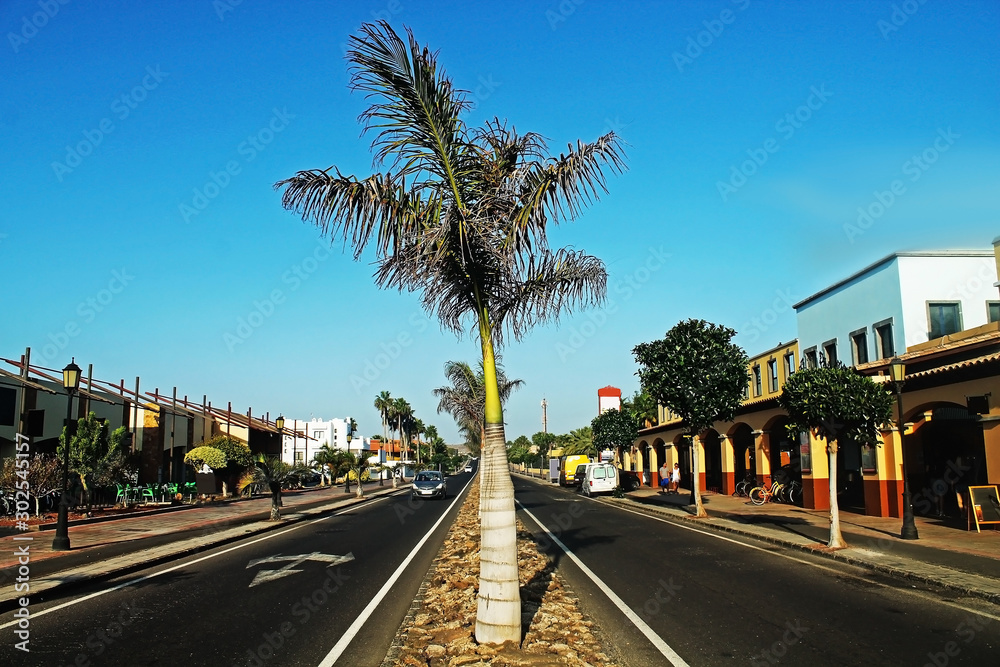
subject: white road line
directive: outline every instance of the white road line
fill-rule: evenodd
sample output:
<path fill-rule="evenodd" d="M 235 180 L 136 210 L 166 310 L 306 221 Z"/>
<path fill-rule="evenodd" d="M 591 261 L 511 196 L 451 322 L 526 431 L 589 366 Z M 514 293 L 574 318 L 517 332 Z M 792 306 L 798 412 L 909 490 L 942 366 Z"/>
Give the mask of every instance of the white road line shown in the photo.
<path fill-rule="evenodd" d="M 680 528 L 725 541 L 750 549 L 761 551 L 765 553 L 836 574 L 876 584 L 885 588 L 919 597 L 925 601 L 938 603 L 960 610 L 995 620 L 1000 620 L 999 616 L 930 595 L 923 591 L 891 586 L 877 582 L 873 582 L 869 579 L 844 570 L 798 558 L 772 550 L 749 544 L 708 531 L 684 525 L 680 523 L 642 512 L 615 505 L 603 503 L 605 506 L 614 507 L 620 510 L 665 523 Z M 843 566 L 865 569 L 864 566 L 843 561 Z M 756 539 L 748 535 L 747 539 Z"/>
<path fill-rule="evenodd" d="M 605 594 L 619 609 L 648 639 L 674 667 L 689 667 L 687 663 L 626 604 L 564 544 L 536 517 L 518 501 L 516 501 L 522 510 L 536 522 L 554 543 L 558 545 L 567 555 Z"/>
<path fill-rule="evenodd" d="M 473 476 L 456 496 L 446 511 L 442 513 L 438 520 L 397 568 L 395 574 L 387 580 L 380 590 L 345 632 L 337 643 L 320 663 L 318 667 L 332 667 L 350 644 L 374 611 L 379 605 L 419 551 L 451 511 L 475 476 Z"/>
<path fill-rule="evenodd" d="M 152 579 L 182 568 L 217 557 L 278 536 L 284 535 L 294 530 L 331 518 L 349 510 L 356 509 L 358 505 L 353 505 L 332 514 L 310 521 L 296 524 L 284 530 L 269 533 L 261 537 L 197 559 L 173 566 L 158 572 L 131 580 L 104 590 L 98 591 L 42 611 L 30 613 L 32 619 L 90 600 L 121 589 Z M 13 621 L 0 626 L 0 630 L 16 625 L 19 621 Z M 366 505 L 368 506 L 384 498 L 376 498 Z"/>

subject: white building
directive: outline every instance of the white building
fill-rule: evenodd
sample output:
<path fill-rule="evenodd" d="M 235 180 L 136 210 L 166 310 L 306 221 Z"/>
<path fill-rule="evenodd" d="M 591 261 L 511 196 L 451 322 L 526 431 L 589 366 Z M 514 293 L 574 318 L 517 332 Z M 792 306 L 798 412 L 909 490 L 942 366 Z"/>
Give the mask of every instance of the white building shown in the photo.
<path fill-rule="evenodd" d="M 996 274 L 995 256 L 992 250 L 901 252 L 890 255 L 794 305 L 801 354 L 807 365 L 815 365 L 821 357 L 851 366 L 893 356 L 905 352 L 908 347 L 1000 319 L 1000 301 L 993 285 Z"/>
<path fill-rule="evenodd" d="M 351 434 L 351 440 L 348 444 L 348 434 L 351 417 L 326 420 L 312 419 L 308 421 L 286 418 L 284 430 L 295 435 L 283 435 L 282 460 L 290 464 L 297 462 L 309 464 L 318 450 L 327 444 L 336 449 L 343 449 L 357 453 L 370 447 L 370 441 L 359 434 Z"/>

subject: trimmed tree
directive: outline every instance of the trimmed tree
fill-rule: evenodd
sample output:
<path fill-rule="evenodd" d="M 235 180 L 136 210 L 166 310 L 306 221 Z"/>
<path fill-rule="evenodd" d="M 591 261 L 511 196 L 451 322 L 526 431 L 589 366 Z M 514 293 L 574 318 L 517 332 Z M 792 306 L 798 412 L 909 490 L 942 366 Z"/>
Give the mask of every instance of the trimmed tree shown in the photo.
<path fill-rule="evenodd" d="M 226 456 L 226 465 L 221 469 L 215 471 L 222 476 L 223 497 L 229 497 L 229 488 L 235 485 L 245 471 L 253 465 L 253 456 L 248 445 L 228 435 L 220 434 L 205 442 L 203 445 L 216 448 Z"/>
<path fill-rule="evenodd" d="M 214 471 L 222 469 L 226 467 L 227 461 L 225 454 L 220 450 L 214 447 L 206 446 L 199 446 L 188 451 L 184 457 L 184 462 L 194 468 L 197 473 L 205 464 Z"/>
<path fill-rule="evenodd" d="M 686 424 L 692 448 L 692 492 L 696 517 L 708 517 L 701 500 L 698 456 L 693 438 L 709 428 L 717 421 L 731 421 L 741 403 L 744 389 L 749 381 L 747 354 L 731 340 L 736 334 L 736 330 L 702 320 L 690 319 L 677 323 L 663 339 L 637 345 L 632 351 L 640 367 L 639 374 L 642 385 L 653 398 L 682 418 Z"/>
<path fill-rule="evenodd" d="M 878 446 L 880 436 L 879 426 L 890 422 L 895 398 L 887 387 L 875 383 L 870 377 L 862 375 L 853 369 L 839 366 L 800 369 L 786 380 L 778 402 L 790 417 L 789 431 L 807 431 L 827 442 L 829 471 L 830 533 L 828 547 L 834 549 L 847 547 L 840 529 L 837 491 L 837 455 L 841 441 L 847 439 L 862 445 Z"/>
<path fill-rule="evenodd" d="M 621 410 L 613 409 L 605 411 L 591 421 L 591 426 L 593 441 L 599 455 L 602 450 L 607 449 L 614 451 L 618 448 L 632 447 L 638 435 L 639 427 L 637 416 L 630 410 L 625 407 Z"/>

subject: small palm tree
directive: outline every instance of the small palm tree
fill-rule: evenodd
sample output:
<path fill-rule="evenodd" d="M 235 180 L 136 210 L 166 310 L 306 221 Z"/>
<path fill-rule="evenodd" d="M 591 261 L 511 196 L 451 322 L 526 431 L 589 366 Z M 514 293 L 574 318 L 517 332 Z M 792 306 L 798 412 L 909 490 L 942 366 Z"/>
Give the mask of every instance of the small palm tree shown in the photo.
<path fill-rule="evenodd" d="M 270 492 L 272 502 L 271 506 L 270 521 L 280 521 L 281 494 L 282 488 L 292 483 L 296 483 L 305 471 L 304 466 L 292 466 L 274 457 L 267 457 L 261 454 L 255 459 L 251 479 L 255 482 L 266 486 Z"/>
<path fill-rule="evenodd" d="M 327 477 L 330 476 L 330 484 L 332 485 L 334 476 L 330 472 L 335 466 L 337 462 L 337 450 L 331 447 L 328 443 L 324 443 L 315 453 L 313 459 L 313 463 L 319 466 L 322 470 L 321 481 L 322 485 L 327 486 Z"/>

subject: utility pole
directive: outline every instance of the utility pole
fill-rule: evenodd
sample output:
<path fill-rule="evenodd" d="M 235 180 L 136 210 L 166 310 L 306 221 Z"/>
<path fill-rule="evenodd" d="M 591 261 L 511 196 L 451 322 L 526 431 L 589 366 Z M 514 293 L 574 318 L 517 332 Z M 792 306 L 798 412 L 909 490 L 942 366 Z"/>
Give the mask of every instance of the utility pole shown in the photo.
<path fill-rule="evenodd" d="M 543 433 L 547 433 L 547 402 L 544 397 L 541 402 L 542 412 L 542 419 Z"/>

